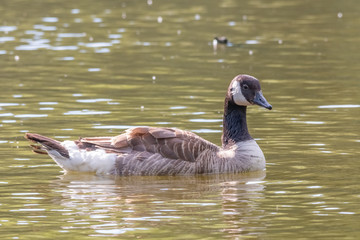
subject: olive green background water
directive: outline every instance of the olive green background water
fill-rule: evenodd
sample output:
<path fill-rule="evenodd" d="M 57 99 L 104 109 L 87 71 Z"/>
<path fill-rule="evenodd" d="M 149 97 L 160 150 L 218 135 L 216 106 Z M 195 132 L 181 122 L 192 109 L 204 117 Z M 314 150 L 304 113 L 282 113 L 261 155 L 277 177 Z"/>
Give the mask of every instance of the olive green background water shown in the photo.
<path fill-rule="evenodd" d="M 161 0 L 49 1 L 2 0 L 0 6 L 0 231 L 1 239 L 244 239 L 357 239 L 360 233 L 360 164 L 359 160 L 360 130 L 360 1 L 319 0 L 315 1 L 294 0 L 216 1 Z M 248 109 L 249 130 L 261 147 L 267 159 L 266 171 L 248 174 L 180 177 L 116 177 L 74 173 L 65 174 L 49 157 L 33 154 L 23 136 L 25 132 L 35 132 L 62 140 L 76 139 L 80 136 L 116 135 L 129 127 L 144 126 L 174 127 L 192 131 L 220 145 L 223 100 L 228 84 L 234 76 L 245 72 L 260 79 L 265 97 L 273 106 L 272 112 L 255 106 Z M 226 35 L 232 44 L 213 49 L 212 37 Z"/>

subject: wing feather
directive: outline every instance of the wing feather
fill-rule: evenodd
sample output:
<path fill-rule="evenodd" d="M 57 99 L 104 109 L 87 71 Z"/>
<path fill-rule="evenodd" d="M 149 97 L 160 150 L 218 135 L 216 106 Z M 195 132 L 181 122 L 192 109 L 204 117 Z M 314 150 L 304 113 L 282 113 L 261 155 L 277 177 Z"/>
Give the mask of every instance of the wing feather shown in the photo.
<path fill-rule="evenodd" d="M 165 128 L 150 128 L 149 131 L 150 134 L 154 137 L 158 139 L 165 138 L 173 138 L 177 137 L 175 129 Z"/>
<path fill-rule="evenodd" d="M 186 161 L 189 162 L 195 162 L 202 152 L 207 149 L 215 151 L 219 150 L 219 147 L 201 138 L 193 133 L 176 129 L 166 128 L 138 127 L 127 130 L 124 134 L 113 137 L 87 138 L 81 138 L 78 142 L 78 147 L 85 146 L 90 149 L 89 145 L 95 146 L 95 148 L 102 148 L 109 152 L 134 154 L 143 153 L 135 156 L 134 157 L 140 160 L 148 157 L 152 154 L 160 154 L 163 158 Z"/>

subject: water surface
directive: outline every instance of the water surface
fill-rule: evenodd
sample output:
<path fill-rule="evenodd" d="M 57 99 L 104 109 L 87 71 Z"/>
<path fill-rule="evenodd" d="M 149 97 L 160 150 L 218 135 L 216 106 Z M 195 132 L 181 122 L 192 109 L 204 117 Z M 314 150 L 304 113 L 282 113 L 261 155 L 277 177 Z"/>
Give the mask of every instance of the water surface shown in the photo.
<path fill-rule="evenodd" d="M 0 9 L 0 60 L 1 64 L 0 113 L 0 187 L 0 236 L 4 239 L 69 239 L 135 238 L 156 239 L 286 239 L 291 238 L 314 239 L 356 239 L 359 234 L 359 206 L 360 198 L 358 157 L 360 140 L 359 45 L 360 4 L 356 1 L 230 1 L 111 1 L 47 1 L 3 0 Z M 274 107 L 271 112 L 254 106 L 248 109 L 249 130 L 261 147 L 267 159 L 267 171 L 249 174 L 179 177 L 117 177 L 70 173 L 66 174 L 46 156 L 32 154 L 23 136 L 25 132 L 35 132 L 62 140 L 76 139 L 80 136 L 94 136 L 115 135 L 130 127 L 139 126 L 174 127 L 191 131 L 215 143 L 220 145 L 222 111 L 224 97 L 229 81 L 239 73 L 247 73 L 260 79 L 265 97 Z M 232 44 L 215 48 L 211 45 L 213 36 L 226 35 Z"/>

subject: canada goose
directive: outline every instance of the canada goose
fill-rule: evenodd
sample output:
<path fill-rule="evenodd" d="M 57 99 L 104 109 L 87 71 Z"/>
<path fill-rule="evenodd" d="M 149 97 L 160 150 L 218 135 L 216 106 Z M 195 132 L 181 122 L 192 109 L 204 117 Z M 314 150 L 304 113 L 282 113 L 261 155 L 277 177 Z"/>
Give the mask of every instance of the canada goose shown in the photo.
<path fill-rule="evenodd" d="M 272 106 L 263 97 L 259 81 L 254 77 L 247 75 L 238 75 L 230 83 L 225 99 L 223 121 L 222 148 L 191 132 L 168 128 L 146 127 L 137 127 L 126 130 L 123 134 L 113 137 L 97 137 L 81 138 L 76 141 L 68 141 L 60 142 L 38 134 L 27 133 L 24 137 L 41 145 L 32 145 L 34 153 L 48 154 L 61 167 L 67 171 L 95 172 L 99 174 L 128 175 L 185 175 L 219 173 L 233 173 L 262 170 L 265 168 L 265 158 L 261 149 L 248 132 L 246 117 L 246 107 L 255 104 L 271 110 Z"/>

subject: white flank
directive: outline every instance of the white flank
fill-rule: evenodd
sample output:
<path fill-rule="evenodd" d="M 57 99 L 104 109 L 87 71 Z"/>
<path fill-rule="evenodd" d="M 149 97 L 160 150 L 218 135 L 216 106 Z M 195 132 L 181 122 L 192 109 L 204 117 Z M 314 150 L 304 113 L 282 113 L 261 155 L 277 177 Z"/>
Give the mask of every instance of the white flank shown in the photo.
<path fill-rule="evenodd" d="M 60 167 L 67 171 L 95 172 L 98 174 L 109 174 L 113 170 L 115 166 L 115 162 L 117 155 L 108 153 L 101 149 L 98 149 L 94 151 L 88 151 L 80 149 L 77 146 L 73 141 L 65 141 L 61 144 L 68 150 L 70 157 L 69 159 L 64 157 L 60 155 L 57 151 L 53 150 L 48 151 L 49 154 Z"/>
<path fill-rule="evenodd" d="M 238 81 L 234 81 L 232 85 L 232 93 L 234 102 L 238 105 L 243 106 L 248 106 L 252 104 L 250 103 L 249 103 L 243 95 L 241 89 L 240 83 Z"/>

